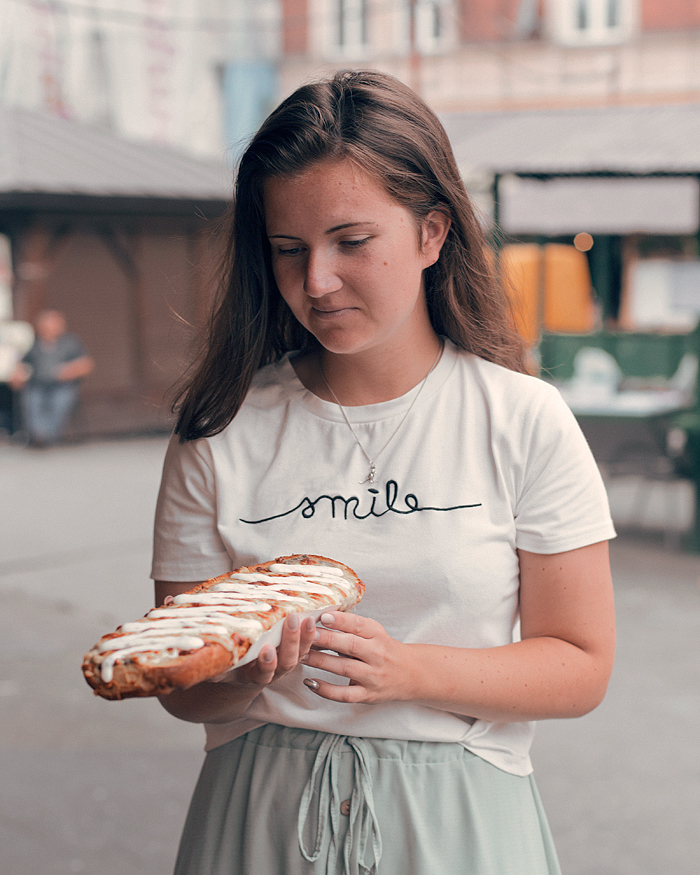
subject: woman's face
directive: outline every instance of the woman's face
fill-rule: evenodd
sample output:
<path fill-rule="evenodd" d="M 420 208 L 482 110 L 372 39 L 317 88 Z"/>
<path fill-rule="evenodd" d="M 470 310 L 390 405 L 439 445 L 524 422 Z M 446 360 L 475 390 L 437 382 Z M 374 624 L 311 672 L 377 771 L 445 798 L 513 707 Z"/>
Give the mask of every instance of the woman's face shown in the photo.
<path fill-rule="evenodd" d="M 351 354 L 378 348 L 394 352 L 433 335 L 425 300 L 422 271 L 437 260 L 450 223 L 441 213 L 431 213 L 418 230 L 413 214 L 393 200 L 379 183 L 348 160 L 318 163 L 297 176 L 267 180 L 264 199 L 267 232 L 271 247 L 273 273 L 280 292 L 296 318 L 330 353 Z"/>

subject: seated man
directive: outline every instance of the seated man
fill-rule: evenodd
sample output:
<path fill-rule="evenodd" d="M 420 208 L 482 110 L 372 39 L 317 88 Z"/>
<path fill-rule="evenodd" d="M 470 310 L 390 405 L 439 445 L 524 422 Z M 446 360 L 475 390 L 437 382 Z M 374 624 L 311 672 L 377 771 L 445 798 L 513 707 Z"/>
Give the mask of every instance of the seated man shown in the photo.
<path fill-rule="evenodd" d="M 80 380 L 88 375 L 94 369 L 94 362 L 77 336 L 68 332 L 64 314 L 56 310 L 44 310 L 37 317 L 35 342 L 17 366 L 10 380 L 11 387 L 21 390 L 21 398 L 24 427 L 28 434 L 30 446 L 46 446 L 59 442 L 64 435 L 78 398 Z"/>

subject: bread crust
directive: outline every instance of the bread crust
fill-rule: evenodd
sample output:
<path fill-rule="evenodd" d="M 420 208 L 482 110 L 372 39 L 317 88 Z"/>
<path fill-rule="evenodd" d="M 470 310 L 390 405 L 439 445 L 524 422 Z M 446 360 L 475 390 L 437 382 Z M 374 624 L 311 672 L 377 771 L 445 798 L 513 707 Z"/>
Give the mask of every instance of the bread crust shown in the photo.
<path fill-rule="evenodd" d="M 186 631 L 186 635 L 199 637 L 205 643 L 197 649 L 181 650 L 175 655 L 165 647 L 149 646 L 121 658 L 113 659 L 127 633 L 120 628 L 104 636 L 83 658 L 82 669 L 86 680 L 96 694 L 108 700 L 165 695 L 178 689 L 185 689 L 224 673 L 242 661 L 257 637 L 235 631 L 225 636 L 209 634 L 203 625 L 200 630 Z M 300 588 L 294 586 L 294 578 L 303 581 L 302 573 L 293 571 L 279 575 L 279 583 L 289 581 L 289 587 L 279 588 L 278 592 L 304 598 L 306 605 L 275 600 L 274 590 L 258 599 L 272 605 L 269 611 L 249 611 L 218 606 L 214 609 L 239 619 L 257 621 L 265 632 L 293 612 L 302 612 L 337 604 L 340 610 L 350 610 L 363 597 L 365 586 L 352 569 L 340 562 L 313 554 L 293 554 L 255 565 L 243 567 L 204 582 L 183 594 L 191 597 L 190 604 L 196 604 L 197 594 L 209 594 L 215 585 L 225 583 L 235 574 L 269 574 L 272 565 L 323 566 L 337 568 L 343 572 L 344 587 L 340 587 L 324 577 L 323 586 L 333 590 L 333 596 L 318 593 L 300 592 Z M 108 656 L 111 664 L 106 680 L 103 676 L 103 663 Z M 172 605 L 167 608 L 176 614 L 190 605 Z M 156 625 L 159 619 L 149 619 L 150 612 L 140 622 Z M 256 587 L 272 585 L 261 580 L 253 582 Z"/>

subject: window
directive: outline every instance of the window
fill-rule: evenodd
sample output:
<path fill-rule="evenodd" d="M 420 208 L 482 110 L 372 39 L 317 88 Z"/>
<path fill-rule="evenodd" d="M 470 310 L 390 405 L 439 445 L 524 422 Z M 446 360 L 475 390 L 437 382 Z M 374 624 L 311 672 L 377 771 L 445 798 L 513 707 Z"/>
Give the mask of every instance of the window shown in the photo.
<path fill-rule="evenodd" d="M 376 40 L 374 8 L 379 0 L 306 0 L 308 8 L 309 44 L 310 53 L 318 55 L 336 64 L 360 62 L 368 58 L 372 42 Z"/>
<path fill-rule="evenodd" d="M 588 29 L 589 25 L 589 4 L 588 0 L 578 0 L 576 14 L 576 28 L 580 31 L 584 31 Z"/>
<path fill-rule="evenodd" d="M 638 0 L 549 0 L 547 12 L 550 33 L 555 41 L 565 45 L 603 45 L 623 42 L 629 39 L 636 30 L 638 15 Z"/>
<path fill-rule="evenodd" d="M 368 0 L 336 0 L 336 44 L 343 53 L 351 53 L 363 50 L 368 46 Z"/>
<path fill-rule="evenodd" d="M 453 0 L 415 0 L 413 5 L 414 25 L 414 35 L 416 48 L 422 53 L 430 54 L 445 50 L 454 44 L 456 33 L 454 15 Z"/>
<path fill-rule="evenodd" d="M 620 26 L 622 22 L 621 19 L 621 5 L 620 0 L 607 0 L 606 7 L 606 23 L 609 28 L 615 28 Z"/>

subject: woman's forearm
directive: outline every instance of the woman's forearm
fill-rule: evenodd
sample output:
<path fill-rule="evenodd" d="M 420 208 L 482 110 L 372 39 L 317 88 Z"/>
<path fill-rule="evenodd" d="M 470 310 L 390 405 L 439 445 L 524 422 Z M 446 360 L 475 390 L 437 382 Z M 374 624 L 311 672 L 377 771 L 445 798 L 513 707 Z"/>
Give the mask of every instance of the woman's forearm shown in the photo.
<path fill-rule="evenodd" d="M 609 678 L 612 659 L 589 653 L 569 642 L 554 638 L 535 638 L 500 647 L 483 649 L 467 649 L 425 645 L 406 645 L 407 686 L 404 698 L 429 706 L 493 722 L 511 722 L 580 716 L 594 709 L 603 700 Z"/>
<path fill-rule="evenodd" d="M 261 691 L 260 687 L 253 688 L 225 682 L 203 682 L 187 690 L 177 690 L 167 695 L 159 697 L 162 705 L 172 715 L 182 720 L 195 723 L 222 723 L 232 721 L 243 715 L 250 705 Z"/>
<path fill-rule="evenodd" d="M 570 642 L 552 637 L 533 638 L 500 647 L 473 649 L 424 644 L 402 644 L 388 637 L 375 644 L 369 657 L 341 655 L 315 651 L 306 659 L 307 665 L 350 679 L 350 684 L 318 681 L 310 687 L 322 697 L 342 702 L 371 704 L 389 701 L 411 702 L 491 722 L 513 722 L 579 716 L 595 708 L 604 696 L 612 665 L 612 648 L 589 652 Z M 329 636 L 322 646 L 331 647 Z"/>
<path fill-rule="evenodd" d="M 604 697 L 614 662 L 615 640 L 614 600 L 607 541 L 563 553 L 544 555 L 519 551 L 520 577 L 520 609 L 522 641 L 496 648 L 469 650 L 446 648 L 437 662 L 444 666 L 428 696 L 436 705 L 491 721 L 513 721 L 581 716 L 598 706 Z M 410 656 L 419 673 L 416 677 L 424 690 L 428 688 L 418 649 Z"/>
<path fill-rule="evenodd" d="M 306 664 L 350 680 L 350 684 L 310 678 L 305 682 L 321 697 L 343 702 L 409 701 L 496 723 L 578 716 L 592 710 L 603 699 L 612 668 L 615 644 L 614 602 L 606 542 L 564 553 L 543 555 L 520 551 L 520 613 L 522 641 L 483 649 L 400 642 L 390 636 L 379 622 L 358 615 L 333 612 L 321 616 L 322 627 Z"/>

